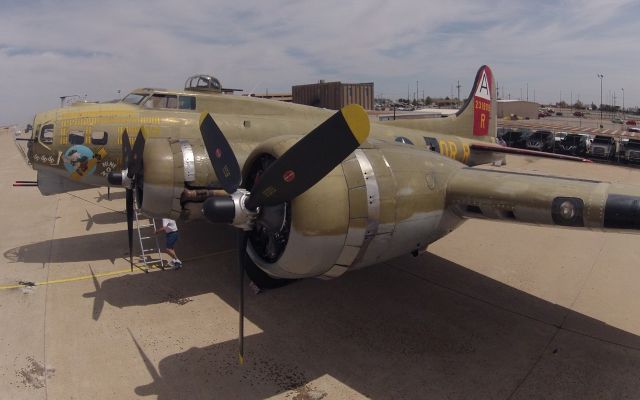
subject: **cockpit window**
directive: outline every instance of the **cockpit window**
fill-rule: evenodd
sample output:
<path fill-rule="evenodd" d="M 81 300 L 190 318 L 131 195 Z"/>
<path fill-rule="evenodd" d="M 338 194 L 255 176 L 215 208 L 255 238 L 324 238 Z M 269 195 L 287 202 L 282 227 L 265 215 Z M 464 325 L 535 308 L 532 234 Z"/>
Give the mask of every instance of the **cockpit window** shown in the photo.
<path fill-rule="evenodd" d="M 129 93 L 126 97 L 121 100 L 124 103 L 136 105 L 140 104 L 142 100 L 147 96 L 143 94 Z"/>
<path fill-rule="evenodd" d="M 155 94 L 145 101 L 144 106 L 147 108 L 165 108 L 176 109 L 178 104 L 176 95 L 159 94 Z"/>
<path fill-rule="evenodd" d="M 40 142 L 44 144 L 52 144 L 53 142 L 54 130 L 54 125 L 52 124 L 47 124 L 42 127 L 40 133 Z"/>
<path fill-rule="evenodd" d="M 196 100 L 194 96 L 180 96 L 179 99 L 179 109 L 195 110 L 196 108 Z"/>

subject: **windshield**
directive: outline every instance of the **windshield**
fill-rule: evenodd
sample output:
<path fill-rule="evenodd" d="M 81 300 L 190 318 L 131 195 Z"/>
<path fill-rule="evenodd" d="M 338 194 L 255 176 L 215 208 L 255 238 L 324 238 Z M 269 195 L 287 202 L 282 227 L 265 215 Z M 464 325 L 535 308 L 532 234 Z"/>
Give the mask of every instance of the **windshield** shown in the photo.
<path fill-rule="evenodd" d="M 593 141 L 595 143 L 606 144 L 610 144 L 611 139 L 607 138 L 596 137 Z"/>
<path fill-rule="evenodd" d="M 568 144 L 576 144 L 580 142 L 581 138 L 579 135 L 568 135 L 564 138 L 564 142 Z"/>
<path fill-rule="evenodd" d="M 531 136 L 530 138 L 534 140 L 542 140 L 547 138 L 552 134 L 549 132 L 534 132 Z"/>
<path fill-rule="evenodd" d="M 142 101 L 146 96 L 145 94 L 129 93 L 126 97 L 121 100 L 121 102 L 131 104 L 137 105 L 141 103 Z"/>

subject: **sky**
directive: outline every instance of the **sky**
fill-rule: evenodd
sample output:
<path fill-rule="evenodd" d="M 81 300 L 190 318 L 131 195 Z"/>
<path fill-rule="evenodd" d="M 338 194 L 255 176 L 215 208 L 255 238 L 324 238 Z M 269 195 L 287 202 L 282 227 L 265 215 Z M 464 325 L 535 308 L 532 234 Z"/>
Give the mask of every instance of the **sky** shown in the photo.
<path fill-rule="evenodd" d="M 457 96 L 456 84 L 460 81 L 461 99 L 467 96 L 478 68 L 485 63 L 492 68 L 502 98 L 528 98 L 543 103 L 578 100 L 600 104 L 600 73 L 603 77 L 603 103 L 621 105 L 623 94 L 626 108 L 640 106 L 640 53 L 637 42 L 640 2 L 632 0 L 562 0 L 558 1 L 484 0 L 429 1 L 399 0 L 306 1 L 302 0 L 182 1 L 2 0 L 0 15 L 0 126 L 29 123 L 35 113 L 60 106 L 60 96 L 78 95 L 91 101 L 105 101 L 120 97 L 137 87 L 183 88 L 186 78 L 197 73 L 214 74 L 225 87 L 243 89 L 245 93 L 290 92 L 292 85 L 324 81 L 374 82 L 376 97 L 413 98 L 417 85 L 420 96 Z"/>

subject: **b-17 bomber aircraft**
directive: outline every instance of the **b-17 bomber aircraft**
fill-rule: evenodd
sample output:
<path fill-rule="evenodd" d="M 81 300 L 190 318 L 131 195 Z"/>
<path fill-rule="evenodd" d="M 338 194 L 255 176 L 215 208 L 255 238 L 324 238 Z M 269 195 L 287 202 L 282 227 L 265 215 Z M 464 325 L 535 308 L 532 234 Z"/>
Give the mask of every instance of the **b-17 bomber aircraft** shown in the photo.
<path fill-rule="evenodd" d="M 44 195 L 97 185 L 125 187 L 130 248 L 134 202 L 146 213 L 187 221 L 201 218 L 238 227 L 241 234 L 240 258 L 244 269 L 254 282 L 263 287 L 277 286 L 289 280 L 312 277 L 335 278 L 352 269 L 361 268 L 408 253 L 416 254 L 472 217 L 523 223 L 598 230 L 640 230 L 640 188 L 605 182 L 475 168 L 474 166 L 504 159 L 505 152 L 578 160 L 578 158 L 503 147 L 496 143 L 496 106 L 495 81 L 490 67 L 480 67 L 470 94 L 459 113 L 445 118 L 371 122 L 362 108 L 352 104 L 337 112 L 324 109 L 257 98 L 225 94 L 217 78 L 199 75 L 188 80 L 184 90 L 136 89 L 117 103 L 93 104 L 84 103 L 37 114 L 27 156 L 30 163 L 38 172 L 38 186 Z"/>

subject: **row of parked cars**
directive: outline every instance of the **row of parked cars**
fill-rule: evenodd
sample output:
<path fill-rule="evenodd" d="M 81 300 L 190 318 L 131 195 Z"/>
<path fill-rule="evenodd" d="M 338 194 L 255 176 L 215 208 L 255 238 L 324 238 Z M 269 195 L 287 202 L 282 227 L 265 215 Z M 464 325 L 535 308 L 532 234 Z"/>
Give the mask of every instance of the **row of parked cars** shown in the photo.
<path fill-rule="evenodd" d="M 632 139 L 624 138 L 619 140 L 609 136 L 592 135 L 584 133 L 553 132 L 549 130 L 537 130 L 506 128 L 498 128 L 498 142 L 506 146 L 546 152 L 558 153 L 582 157 L 622 162 L 640 163 L 640 139 Z"/>

